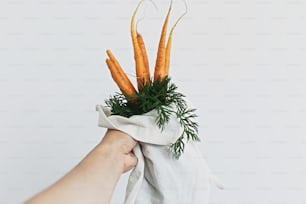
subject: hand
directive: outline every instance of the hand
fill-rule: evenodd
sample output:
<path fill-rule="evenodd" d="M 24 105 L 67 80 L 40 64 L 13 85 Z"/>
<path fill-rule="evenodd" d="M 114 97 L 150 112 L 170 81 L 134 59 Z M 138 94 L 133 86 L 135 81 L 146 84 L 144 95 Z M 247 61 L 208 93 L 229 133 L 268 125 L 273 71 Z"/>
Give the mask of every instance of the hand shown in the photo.
<path fill-rule="evenodd" d="M 135 146 L 136 146 L 137 142 L 131 137 L 125 133 L 117 130 L 108 130 L 101 142 L 98 146 L 100 149 L 109 153 L 108 157 L 112 157 L 113 161 L 115 161 L 121 173 L 127 172 L 131 169 L 136 166 L 137 162 L 137 158 L 132 151 Z"/>

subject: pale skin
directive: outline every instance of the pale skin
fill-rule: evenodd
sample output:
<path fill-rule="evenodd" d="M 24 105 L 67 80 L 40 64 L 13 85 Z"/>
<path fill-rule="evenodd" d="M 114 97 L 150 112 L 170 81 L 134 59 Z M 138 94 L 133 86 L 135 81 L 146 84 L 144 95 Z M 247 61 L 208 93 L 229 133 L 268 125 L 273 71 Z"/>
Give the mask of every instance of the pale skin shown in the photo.
<path fill-rule="evenodd" d="M 25 204 L 42 204 L 40 203 L 49 204 L 95 204 L 107 204 L 110 202 L 113 191 L 122 173 L 126 172 L 135 167 L 137 163 L 137 159 L 131 150 L 136 146 L 137 142 L 128 135 L 122 132 L 115 130 L 108 130 L 100 143 L 75 167 L 62 178 L 52 185 L 25 202 Z"/>

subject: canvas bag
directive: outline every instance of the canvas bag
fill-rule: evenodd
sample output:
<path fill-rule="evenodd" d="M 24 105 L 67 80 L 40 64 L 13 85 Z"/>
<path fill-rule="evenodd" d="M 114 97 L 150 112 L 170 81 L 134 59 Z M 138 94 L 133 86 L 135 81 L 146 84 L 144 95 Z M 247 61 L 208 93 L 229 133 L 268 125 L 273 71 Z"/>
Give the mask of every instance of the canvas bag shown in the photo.
<path fill-rule="evenodd" d="M 220 188 L 224 188 L 222 184 L 211 171 L 208 167 L 206 162 L 200 151 L 197 143 L 191 141 L 186 143 L 184 152 L 179 159 L 175 159 L 167 147 L 176 141 L 182 133 L 182 129 L 177 118 L 172 117 L 162 132 L 155 122 L 157 114 L 154 110 L 142 115 L 136 115 L 129 118 L 111 114 L 110 108 L 97 104 L 96 109 L 99 113 L 98 125 L 105 128 L 114 129 L 119 130 L 126 133 L 139 142 L 133 150 L 138 160 L 136 167 L 131 172 L 127 186 L 124 204 L 204 204 L 208 203 L 210 183 L 213 183 Z"/>

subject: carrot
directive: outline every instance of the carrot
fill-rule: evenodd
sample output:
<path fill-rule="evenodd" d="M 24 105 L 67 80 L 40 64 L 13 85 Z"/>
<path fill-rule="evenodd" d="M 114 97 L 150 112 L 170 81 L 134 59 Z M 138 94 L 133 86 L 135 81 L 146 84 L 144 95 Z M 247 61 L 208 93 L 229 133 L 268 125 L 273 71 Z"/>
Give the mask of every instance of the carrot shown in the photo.
<path fill-rule="evenodd" d="M 158 48 L 157 56 L 156 60 L 154 76 L 154 80 L 161 80 L 164 78 L 165 74 L 164 75 L 165 67 L 166 48 L 165 45 L 166 39 L 167 27 L 171 10 L 172 6 L 172 0 L 166 17 L 162 28 L 161 35 Z"/>
<path fill-rule="evenodd" d="M 150 74 L 149 63 L 147 54 L 144 42 L 142 37 L 137 31 L 137 41 L 139 45 L 143 58 L 144 66 L 144 71 L 145 83 L 150 82 Z"/>
<path fill-rule="evenodd" d="M 125 74 L 121 66 L 118 61 L 110 50 L 106 50 L 106 52 L 109 58 L 114 64 L 118 71 L 121 75 L 125 75 Z"/>
<path fill-rule="evenodd" d="M 138 10 L 143 0 L 141 0 L 138 4 L 132 16 L 130 28 L 131 32 L 132 41 L 134 52 L 134 56 L 136 67 L 136 75 L 138 88 L 139 90 L 143 88 L 143 86 L 149 82 L 147 77 L 146 77 L 148 74 L 145 68 L 144 58 L 142 53 L 141 49 L 137 40 L 137 35 L 135 31 L 135 17 Z"/>
<path fill-rule="evenodd" d="M 170 63 L 170 55 L 172 43 L 172 34 L 171 32 L 168 38 L 166 49 L 165 65 L 164 73 L 163 74 L 162 73 L 160 77 L 163 78 L 167 77 L 169 75 Z"/>
<path fill-rule="evenodd" d="M 133 85 L 127 76 L 124 72 L 122 68 L 119 63 L 109 49 L 108 51 L 107 49 L 107 55 L 110 57 L 106 59 L 106 63 L 111 73 L 113 80 L 115 81 L 119 88 L 122 92 L 124 94 L 127 96 L 133 96 L 136 92 L 136 91 Z"/>
<path fill-rule="evenodd" d="M 172 38 L 173 32 L 179 22 L 187 13 L 187 6 L 185 1 L 185 11 L 177 20 L 171 29 L 169 35 L 166 47 L 166 51 L 165 64 L 164 74 L 165 75 L 161 76 L 163 78 L 169 75 L 170 63 L 170 54 L 172 43 Z"/>

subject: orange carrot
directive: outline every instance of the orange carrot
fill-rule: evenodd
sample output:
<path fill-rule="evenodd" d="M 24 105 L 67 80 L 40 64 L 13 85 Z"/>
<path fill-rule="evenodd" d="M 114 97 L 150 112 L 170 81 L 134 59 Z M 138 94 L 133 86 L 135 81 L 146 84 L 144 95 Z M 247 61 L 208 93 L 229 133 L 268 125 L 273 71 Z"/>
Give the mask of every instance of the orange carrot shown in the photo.
<path fill-rule="evenodd" d="M 172 34 L 171 32 L 168 38 L 166 49 L 165 65 L 164 73 L 162 74 L 161 74 L 160 78 L 162 79 L 168 76 L 169 75 L 170 63 L 170 56 L 172 41 Z"/>
<path fill-rule="evenodd" d="M 133 96 L 136 92 L 136 91 L 133 85 L 127 76 L 124 72 L 119 63 L 113 55 L 110 50 L 107 50 L 107 53 L 109 57 L 109 59 L 106 59 L 106 62 L 109 69 L 111 73 L 113 80 L 115 81 L 122 93 L 128 96 Z"/>
<path fill-rule="evenodd" d="M 165 65 L 166 49 L 165 45 L 166 39 L 167 27 L 171 10 L 172 6 L 172 0 L 166 17 L 162 28 L 161 35 L 158 48 L 157 56 L 156 60 L 154 76 L 154 80 L 162 80 L 164 77 Z"/>
<path fill-rule="evenodd" d="M 106 52 L 110 60 L 114 63 L 115 67 L 117 67 L 118 72 L 122 75 L 126 75 L 123 70 L 120 64 L 113 54 L 110 50 L 106 50 Z"/>
<path fill-rule="evenodd" d="M 137 31 L 137 41 L 139 45 L 143 58 L 144 66 L 145 78 L 145 82 L 150 82 L 150 74 L 149 63 L 147 54 L 144 42 L 142 37 Z"/>
<path fill-rule="evenodd" d="M 169 35 L 166 47 L 166 51 L 165 64 L 164 75 L 161 76 L 161 78 L 163 78 L 169 75 L 170 63 L 170 54 L 172 42 L 172 38 L 173 32 L 175 28 L 179 22 L 187 13 L 187 6 L 185 1 L 185 11 L 177 20 L 171 29 Z"/>
<path fill-rule="evenodd" d="M 137 40 L 137 35 L 135 31 L 135 17 L 138 10 L 143 0 L 141 0 L 138 4 L 132 16 L 130 28 L 131 32 L 132 42 L 134 50 L 134 56 L 136 67 L 136 73 L 138 89 L 140 90 L 147 82 L 148 84 L 147 77 L 146 79 L 147 73 L 145 67 L 144 59 L 142 54 L 141 49 Z"/>

